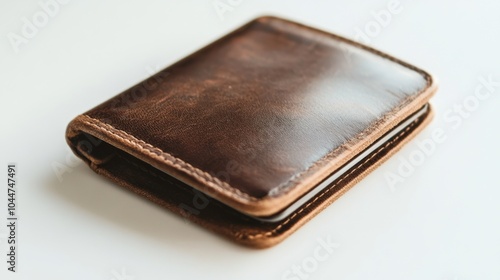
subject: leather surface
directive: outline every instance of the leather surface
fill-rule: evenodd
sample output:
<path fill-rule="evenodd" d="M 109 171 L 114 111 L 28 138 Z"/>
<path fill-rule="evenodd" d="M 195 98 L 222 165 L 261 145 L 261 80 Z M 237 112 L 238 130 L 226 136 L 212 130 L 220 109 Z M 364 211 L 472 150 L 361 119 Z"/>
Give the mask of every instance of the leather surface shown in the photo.
<path fill-rule="evenodd" d="M 278 18 L 264 17 L 255 20 L 73 120 L 68 127 L 67 138 L 71 148 L 97 172 L 134 191 L 178 213 L 185 213 L 186 209 L 180 201 L 190 198 L 181 192 L 196 192 L 215 199 L 208 205 L 220 205 L 219 210 L 195 209 L 199 214 L 189 216 L 192 220 L 218 232 L 254 246 L 268 246 L 283 238 L 318 211 L 319 205 L 314 204 L 286 224 L 289 229 L 264 231 L 274 225 L 254 222 L 247 223 L 227 216 L 245 217 L 236 211 L 256 215 L 270 215 L 279 211 L 294 201 L 426 103 L 436 89 L 431 77 L 423 71 L 382 53 L 340 37 Z M 338 186 L 338 190 L 327 195 L 320 201 L 330 201 L 386 157 L 378 155 Z M 387 145 L 384 154 L 389 155 L 406 140 L 406 135 Z M 159 177 L 171 178 L 184 187 L 175 187 Z M 426 120 L 422 118 L 410 131 L 417 131 Z"/>

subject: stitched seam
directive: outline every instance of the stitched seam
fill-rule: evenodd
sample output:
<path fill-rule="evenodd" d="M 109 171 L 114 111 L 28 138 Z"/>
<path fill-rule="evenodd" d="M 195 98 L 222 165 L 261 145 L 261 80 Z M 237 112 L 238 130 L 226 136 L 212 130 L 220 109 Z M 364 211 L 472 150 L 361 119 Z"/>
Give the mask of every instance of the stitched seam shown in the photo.
<path fill-rule="evenodd" d="M 282 223 L 278 225 L 273 229 L 268 232 L 250 235 L 244 235 L 242 236 L 240 235 L 236 236 L 240 239 L 244 237 L 250 239 L 255 239 L 270 236 L 277 232 L 280 229 L 291 221 L 298 215 L 308 208 L 312 204 L 329 192 L 339 184 L 346 178 L 353 173 L 363 166 L 369 161 L 396 141 L 407 133 L 421 118 L 418 118 L 413 122 L 402 132 L 392 140 L 379 149 L 355 168 L 345 175 L 340 178 L 336 183 L 332 185 L 327 189 L 323 191 L 320 195 L 315 197 L 313 200 L 308 203 Z"/>
<path fill-rule="evenodd" d="M 257 199 L 232 187 L 228 184 L 193 166 L 176 157 L 157 148 L 133 136 L 122 130 L 116 128 L 97 119 L 91 117 L 87 115 L 83 115 L 84 117 L 89 118 L 93 122 L 85 120 L 83 122 L 96 128 L 105 131 L 138 148 L 140 151 L 145 152 L 152 156 L 173 167 L 190 175 L 196 179 L 223 192 L 225 191 L 249 200 L 257 200 Z M 122 136 L 118 133 L 124 134 Z"/>

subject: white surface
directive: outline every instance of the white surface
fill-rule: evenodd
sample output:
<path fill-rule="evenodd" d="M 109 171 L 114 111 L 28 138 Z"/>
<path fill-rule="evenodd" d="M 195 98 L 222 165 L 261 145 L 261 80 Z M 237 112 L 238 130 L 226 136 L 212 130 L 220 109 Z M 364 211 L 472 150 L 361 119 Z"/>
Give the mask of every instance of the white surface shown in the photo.
<path fill-rule="evenodd" d="M 4 225 L 6 209 L 6 185 L 0 186 L 0 279 L 281 279 L 294 265 L 313 264 L 314 251 L 321 245 L 317 239 L 331 237 L 339 246 L 305 276 L 311 279 L 500 279 L 500 183 L 497 160 L 500 156 L 500 85 L 466 117 L 446 121 L 445 114 L 472 97 L 481 77 L 493 75 L 500 81 L 499 1 L 400 1 L 403 8 L 379 34 L 370 38 L 370 44 L 427 70 L 439 78 L 440 89 L 433 100 L 436 116 L 431 125 L 400 152 L 327 209 L 278 246 L 265 250 L 250 250 L 222 239 L 114 185 L 94 174 L 82 163 L 76 162 L 64 140 L 65 127 L 74 116 L 96 105 L 149 76 L 152 72 L 163 68 L 258 15 L 267 14 L 279 15 L 353 38 L 357 28 L 363 29 L 373 18 L 372 12 L 386 8 L 389 1 L 248 1 L 223 0 L 237 5 L 220 18 L 210 1 L 69 1 L 16 54 L 8 38 L 10 32 L 20 34 L 23 26 L 22 16 L 31 19 L 41 9 L 37 1 L 2 1 L 0 5 L 0 124 L 1 178 L 5 178 L 7 162 L 18 163 L 19 234 L 19 273 L 6 273 L 6 229 Z M 419 149 L 418 143 L 431 138 L 433 130 L 442 130 L 446 138 L 404 181 L 390 189 L 386 175 L 397 171 L 402 161 Z M 59 181 L 53 169 L 58 162 L 71 168 Z"/>

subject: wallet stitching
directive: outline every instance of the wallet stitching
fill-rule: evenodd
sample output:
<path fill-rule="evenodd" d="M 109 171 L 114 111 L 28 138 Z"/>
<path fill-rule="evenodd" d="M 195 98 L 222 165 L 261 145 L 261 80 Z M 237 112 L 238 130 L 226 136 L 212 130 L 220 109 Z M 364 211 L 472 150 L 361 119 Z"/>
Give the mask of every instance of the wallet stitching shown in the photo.
<path fill-rule="evenodd" d="M 295 218 L 298 215 L 308 208 L 312 204 L 329 192 L 337 186 L 346 178 L 363 166 L 369 161 L 396 141 L 407 133 L 421 118 L 420 116 L 413 122 L 403 131 L 399 134 L 392 140 L 379 149 L 355 168 L 348 173 L 341 177 L 336 183 L 332 185 L 317 196 L 311 201 L 302 207 L 286 220 L 277 226 L 273 229 L 269 231 L 264 233 L 245 235 L 237 234 L 237 238 L 241 238 L 256 239 L 272 235 Z"/>
<path fill-rule="evenodd" d="M 180 159 L 155 147 L 148 143 L 135 137 L 124 131 L 116 128 L 109 124 L 104 123 L 97 119 L 91 117 L 87 115 L 82 115 L 90 120 L 83 120 L 84 123 L 105 131 L 137 147 L 142 151 L 146 152 L 152 156 L 158 158 L 163 159 L 163 162 L 173 167 L 190 175 L 208 185 L 210 185 L 220 190 L 221 189 L 243 197 L 249 200 L 258 200 L 256 198 L 244 193 L 239 190 L 220 180 Z M 119 133 L 124 134 L 124 135 L 117 134 Z"/>

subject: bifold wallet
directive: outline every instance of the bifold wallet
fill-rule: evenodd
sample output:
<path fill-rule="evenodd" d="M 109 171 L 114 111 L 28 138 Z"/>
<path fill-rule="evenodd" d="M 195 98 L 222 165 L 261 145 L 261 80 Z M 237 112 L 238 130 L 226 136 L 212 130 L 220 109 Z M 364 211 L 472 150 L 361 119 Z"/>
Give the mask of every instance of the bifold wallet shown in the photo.
<path fill-rule="evenodd" d="M 374 49 L 335 35 L 283 19 L 272 17 L 261 17 L 256 19 L 76 118 L 68 125 L 66 137 L 71 149 L 97 173 L 124 187 L 161 205 L 191 221 L 237 242 L 254 247 L 268 247 L 281 241 L 321 211 L 405 144 L 430 121 L 432 114 L 428 100 L 437 89 L 430 75 L 417 68 Z"/>

